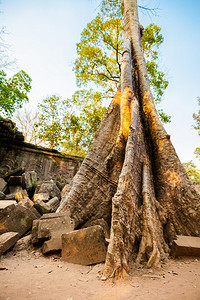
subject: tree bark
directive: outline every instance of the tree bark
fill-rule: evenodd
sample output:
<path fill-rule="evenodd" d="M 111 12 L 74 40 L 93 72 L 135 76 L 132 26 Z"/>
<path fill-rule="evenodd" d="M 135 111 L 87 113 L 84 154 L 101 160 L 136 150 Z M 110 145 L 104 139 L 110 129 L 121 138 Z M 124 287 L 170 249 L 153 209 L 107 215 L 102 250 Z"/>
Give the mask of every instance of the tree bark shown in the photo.
<path fill-rule="evenodd" d="M 200 236 L 200 195 L 190 181 L 163 126 L 160 121 L 153 101 L 153 97 L 150 88 L 141 42 L 139 19 L 138 20 L 137 0 L 124 0 L 124 18 L 125 26 L 123 59 L 122 63 L 121 92 L 117 92 L 97 133 L 88 154 L 74 180 L 70 192 L 65 195 L 58 211 L 70 211 L 71 217 L 75 220 L 76 228 L 80 228 L 90 220 L 104 218 L 111 227 L 111 231 L 105 266 L 105 277 L 121 277 L 129 271 L 128 265 L 132 259 L 138 263 L 145 262 L 147 267 L 157 267 L 168 257 L 172 241 L 177 234 Z"/>

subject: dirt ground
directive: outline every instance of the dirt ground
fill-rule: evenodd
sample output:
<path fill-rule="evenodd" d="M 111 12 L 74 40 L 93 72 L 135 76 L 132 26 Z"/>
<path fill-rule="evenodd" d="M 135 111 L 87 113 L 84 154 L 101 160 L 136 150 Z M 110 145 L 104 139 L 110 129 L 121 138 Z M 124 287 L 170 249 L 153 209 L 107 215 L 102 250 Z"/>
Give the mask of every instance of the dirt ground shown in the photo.
<path fill-rule="evenodd" d="M 84 299 L 105 300 L 124 300 L 128 299 L 147 300 L 162 300 L 166 299 L 171 300 L 196 300 L 200 299 L 200 258 L 192 258 L 172 259 L 159 270 L 149 270 L 141 268 L 132 268 L 129 277 L 125 280 L 121 280 L 115 281 L 111 280 L 101 281 L 104 265 L 103 263 L 92 266 L 83 266 L 71 264 L 64 262 L 58 257 L 46 257 L 42 256 L 39 250 L 29 251 L 24 250 L 19 252 L 15 252 L 11 251 L 1 257 L 0 266 L 0 299 L 3 300 L 52 300 L 80 300 Z"/>

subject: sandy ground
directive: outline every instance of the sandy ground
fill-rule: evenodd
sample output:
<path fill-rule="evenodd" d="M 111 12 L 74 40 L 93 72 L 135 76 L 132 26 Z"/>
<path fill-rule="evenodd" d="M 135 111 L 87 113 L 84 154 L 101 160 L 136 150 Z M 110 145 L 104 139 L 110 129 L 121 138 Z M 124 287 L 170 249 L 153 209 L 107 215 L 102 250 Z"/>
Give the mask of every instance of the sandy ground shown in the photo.
<path fill-rule="evenodd" d="M 125 280 L 121 280 L 115 281 L 111 280 L 103 281 L 101 280 L 104 264 L 100 264 L 93 266 L 83 266 L 71 264 L 64 262 L 58 257 L 46 257 L 42 256 L 39 250 L 29 251 L 24 250 L 19 252 L 15 252 L 11 251 L 1 257 L 0 266 L 0 299 L 3 300 L 30 300 L 55 300 L 80 300 L 78 299 L 117 300 L 135 299 L 146 300 L 162 300 L 166 299 L 171 300 L 196 300 L 200 299 L 200 258 L 188 258 L 171 260 L 159 270 L 149 270 L 141 268 L 136 269 L 132 268 L 129 277 Z"/>

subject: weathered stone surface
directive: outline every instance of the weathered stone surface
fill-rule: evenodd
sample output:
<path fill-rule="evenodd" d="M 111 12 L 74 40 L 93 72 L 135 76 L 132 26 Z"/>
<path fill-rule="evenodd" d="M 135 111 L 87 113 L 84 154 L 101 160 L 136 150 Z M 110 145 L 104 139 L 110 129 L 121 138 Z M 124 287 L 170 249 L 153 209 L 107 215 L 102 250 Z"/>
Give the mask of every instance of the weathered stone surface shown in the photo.
<path fill-rule="evenodd" d="M 47 205 L 51 208 L 51 212 L 56 212 L 57 209 L 60 203 L 59 199 L 57 198 L 59 197 L 55 197 L 53 198 L 47 202 Z"/>
<path fill-rule="evenodd" d="M 106 255 L 106 245 L 104 233 L 102 227 L 98 225 L 90 227 L 71 232 L 72 233 L 64 234 L 62 236 L 62 259 L 68 262 L 78 264 L 84 265 L 88 265 L 98 263 L 105 261 Z"/>
<path fill-rule="evenodd" d="M 0 200 L 6 199 L 5 198 L 5 194 L 4 193 L 0 191 Z"/>
<path fill-rule="evenodd" d="M 46 203 L 38 199 L 34 202 L 34 207 L 37 209 L 40 214 L 50 213 L 52 212 L 52 208 Z"/>
<path fill-rule="evenodd" d="M 32 232 L 32 241 L 33 243 L 37 243 L 42 239 L 48 239 L 52 236 L 53 236 L 54 232 L 70 232 L 74 230 L 74 223 L 67 212 L 63 213 L 57 213 L 45 214 L 38 220 L 33 221 Z"/>
<path fill-rule="evenodd" d="M 24 203 L 22 205 L 29 209 L 35 214 L 36 218 L 40 218 L 41 216 L 41 215 L 33 206 L 30 202 L 31 201 L 24 201 Z"/>
<path fill-rule="evenodd" d="M 24 173 L 25 169 L 20 167 L 19 168 L 15 168 L 8 171 L 1 176 L 6 180 L 11 176 L 14 175 L 22 175 Z"/>
<path fill-rule="evenodd" d="M 26 190 L 22 190 L 16 193 L 15 194 L 15 200 L 18 202 L 22 200 L 27 198 L 28 196 L 27 191 Z"/>
<path fill-rule="evenodd" d="M 35 214 L 29 209 L 26 207 L 19 205 L 13 207 L 15 208 L 13 209 L 5 216 L 0 220 L 0 234 L 10 231 L 17 232 L 19 233 L 19 236 L 21 236 L 26 232 L 32 227 L 33 220 L 35 220 L 37 218 Z"/>
<path fill-rule="evenodd" d="M 15 194 L 21 191 L 22 191 L 22 186 L 9 186 L 9 190 L 12 195 L 14 193 Z"/>
<path fill-rule="evenodd" d="M 10 205 L 1 210 L 0 211 L 0 220 L 10 213 L 14 208 L 15 210 L 15 206 L 17 205 L 13 204 L 10 204 Z M 1 232 L 1 228 L 0 226 L 0 230 Z M 1 225 L 1 221 L 0 223 Z"/>
<path fill-rule="evenodd" d="M 106 221 L 102 218 L 100 219 L 94 220 L 90 220 L 84 224 L 85 225 L 81 228 L 85 228 L 96 225 L 100 225 L 103 229 L 104 230 L 105 238 L 108 238 L 108 240 L 110 236 L 110 232 L 109 227 Z"/>
<path fill-rule="evenodd" d="M 0 177 L 0 191 L 3 192 L 4 192 L 5 188 L 7 184 L 5 180 L 4 179 Z"/>
<path fill-rule="evenodd" d="M 5 195 L 5 198 L 3 199 L 8 200 L 15 200 L 15 193 L 11 193 L 13 194 L 9 194 Z"/>
<path fill-rule="evenodd" d="M 59 200 L 60 198 L 60 191 L 56 184 L 54 183 L 56 182 L 43 182 L 39 184 L 38 184 L 36 188 L 36 193 L 49 193 L 50 198 L 58 197 Z"/>
<path fill-rule="evenodd" d="M 12 204 L 15 204 L 16 206 L 17 202 L 13 200 L 0 200 L 0 210 L 4 209 Z"/>
<path fill-rule="evenodd" d="M 177 239 L 173 241 L 172 247 L 171 254 L 176 257 L 179 256 L 200 256 L 200 237 L 186 236 L 177 235 Z"/>
<path fill-rule="evenodd" d="M 16 243 L 19 238 L 19 234 L 15 232 L 7 232 L 1 235 L 0 236 L 0 255 L 1 255 L 9 249 Z"/>
<path fill-rule="evenodd" d="M 49 200 L 49 196 L 50 198 L 49 193 L 35 193 L 33 197 L 33 201 L 40 200 L 41 201 L 48 202 Z"/>
<path fill-rule="evenodd" d="M 10 186 L 18 186 L 22 185 L 22 176 L 10 176 L 7 182 Z"/>
<path fill-rule="evenodd" d="M 53 232 L 50 240 L 44 242 L 43 246 L 42 247 L 42 253 L 45 254 L 57 251 L 60 251 L 62 247 L 62 234 L 70 232 L 66 230 L 64 231 L 59 231 Z"/>
<path fill-rule="evenodd" d="M 34 188 L 35 185 L 37 181 L 37 173 L 34 171 L 28 171 L 30 172 L 26 172 L 22 174 L 22 187 L 28 191 L 29 191 Z"/>
<path fill-rule="evenodd" d="M 28 235 L 23 237 L 19 239 L 16 243 L 13 248 L 13 251 L 16 251 L 14 252 L 19 251 L 26 250 L 30 248 L 31 248 L 31 234 Z"/>

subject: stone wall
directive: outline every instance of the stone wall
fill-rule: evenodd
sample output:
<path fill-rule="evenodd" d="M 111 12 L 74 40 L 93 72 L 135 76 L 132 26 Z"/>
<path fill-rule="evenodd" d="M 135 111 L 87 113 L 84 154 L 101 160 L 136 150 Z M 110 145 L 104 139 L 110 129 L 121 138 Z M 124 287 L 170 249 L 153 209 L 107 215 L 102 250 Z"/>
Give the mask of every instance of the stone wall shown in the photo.
<path fill-rule="evenodd" d="M 25 143 L 23 140 L 23 135 L 19 132 L 11 121 L 7 120 L 0 121 L 0 176 L 2 176 L 6 173 L 14 169 L 20 168 L 25 168 L 26 171 L 36 171 L 39 180 L 47 180 L 54 179 L 59 176 L 63 178 L 68 182 L 73 178 L 80 166 L 83 160 L 83 158 L 77 156 L 65 155 L 62 154 L 57 151 L 42 147 L 38 147 L 32 144 Z"/>

